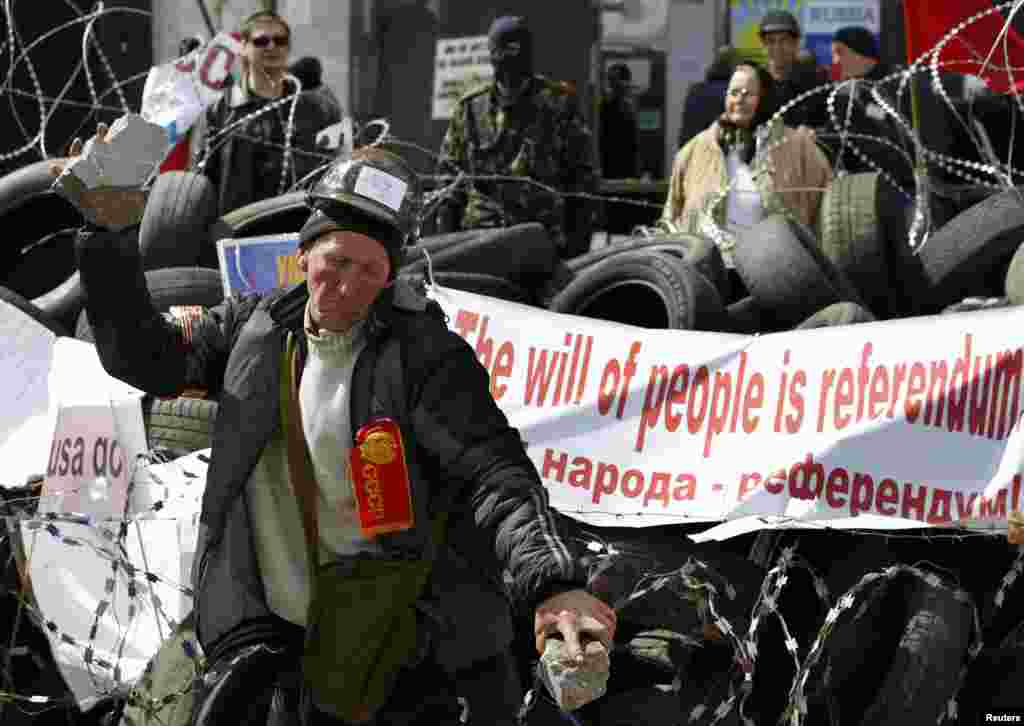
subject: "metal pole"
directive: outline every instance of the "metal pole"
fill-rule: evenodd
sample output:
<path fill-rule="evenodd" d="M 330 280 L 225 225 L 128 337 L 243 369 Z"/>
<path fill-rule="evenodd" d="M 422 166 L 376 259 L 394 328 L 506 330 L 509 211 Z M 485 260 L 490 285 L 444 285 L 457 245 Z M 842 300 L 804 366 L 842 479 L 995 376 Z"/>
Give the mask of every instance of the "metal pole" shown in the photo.
<path fill-rule="evenodd" d="M 205 0 L 197 0 L 197 3 L 201 12 L 205 23 L 209 32 L 211 40 L 217 33 L 217 31 L 213 23 L 212 19 L 206 6 Z"/>

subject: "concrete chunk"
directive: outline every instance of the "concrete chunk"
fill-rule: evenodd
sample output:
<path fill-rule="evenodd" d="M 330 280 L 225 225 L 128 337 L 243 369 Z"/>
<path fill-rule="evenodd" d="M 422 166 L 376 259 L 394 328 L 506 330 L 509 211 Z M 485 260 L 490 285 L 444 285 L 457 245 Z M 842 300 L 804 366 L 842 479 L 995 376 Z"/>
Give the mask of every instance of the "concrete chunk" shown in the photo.
<path fill-rule="evenodd" d="M 610 671 L 610 661 L 608 652 L 600 641 L 587 642 L 583 647 L 584 658 L 582 664 L 569 659 L 565 642 L 560 639 L 548 638 L 539 666 L 541 679 L 559 707 L 565 711 L 575 710 L 605 694 Z"/>

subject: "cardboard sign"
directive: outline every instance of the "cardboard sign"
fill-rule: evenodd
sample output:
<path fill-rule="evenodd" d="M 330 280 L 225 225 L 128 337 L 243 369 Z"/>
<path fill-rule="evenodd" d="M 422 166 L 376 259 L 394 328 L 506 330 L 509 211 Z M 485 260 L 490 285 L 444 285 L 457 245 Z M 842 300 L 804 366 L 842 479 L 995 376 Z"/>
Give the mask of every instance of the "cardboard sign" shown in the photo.
<path fill-rule="evenodd" d="M 74 339 L 59 338 L 56 345 L 55 370 L 49 381 L 51 395 L 57 407 L 56 420 L 51 436 L 48 457 L 39 464 L 39 471 L 45 474 L 39 512 L 82 513 L 101 519 L 122 517 L 126 511 L 128 486 L 136 468 L 137 457 L 147 449 L 140 404 L 142 392 L 108 375 L 102 367 L 94 346 Z"/>

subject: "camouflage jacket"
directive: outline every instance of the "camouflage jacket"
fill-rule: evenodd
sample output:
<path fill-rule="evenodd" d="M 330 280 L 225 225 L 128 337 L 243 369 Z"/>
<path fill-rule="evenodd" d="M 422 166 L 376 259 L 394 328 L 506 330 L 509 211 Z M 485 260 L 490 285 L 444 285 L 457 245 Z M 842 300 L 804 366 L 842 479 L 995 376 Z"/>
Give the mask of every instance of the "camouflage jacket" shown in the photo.
<path fill-rule="evenodd" d="M 557 241 L 565 237 L 565 200 L 543 187 L 563 192 L 593 192 L 597 185 L 590 132 L 579 111 L 576 96 L 562 84 L 539 76 L 534 76 L 521 99 L 512 108 L 501 108 L 494 82 L 484 85 L 462 97 L 456 107 L 441 148 L 439 174 L 449 175 L 461 172 L 475 176 L 506 176 L 528 178 L 540 184 L 514 181 L 472 180 L 456 189 L 450 200 L 459 208 L 462 228 L 506 226 L 533 221 L 542 223 Z"/>

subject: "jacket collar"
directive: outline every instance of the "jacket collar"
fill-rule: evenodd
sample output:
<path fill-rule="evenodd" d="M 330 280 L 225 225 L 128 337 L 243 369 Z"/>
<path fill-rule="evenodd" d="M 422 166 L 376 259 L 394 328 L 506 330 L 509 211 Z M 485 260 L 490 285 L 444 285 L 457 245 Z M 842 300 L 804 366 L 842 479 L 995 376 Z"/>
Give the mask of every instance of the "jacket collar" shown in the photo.
<path fill-rule="evenodd" d="M 271 99 L 265 99 L 248 92 L 246 83 L 240 79 L 239 81 L 231 84 L 226 91 L 227 95 L 228 106 L 233 109 L 241 107 L 258 100 L 273 100 Z M 284 96 L 294 93 L 296 87 L 286 78 L 283 86 Z"/>

